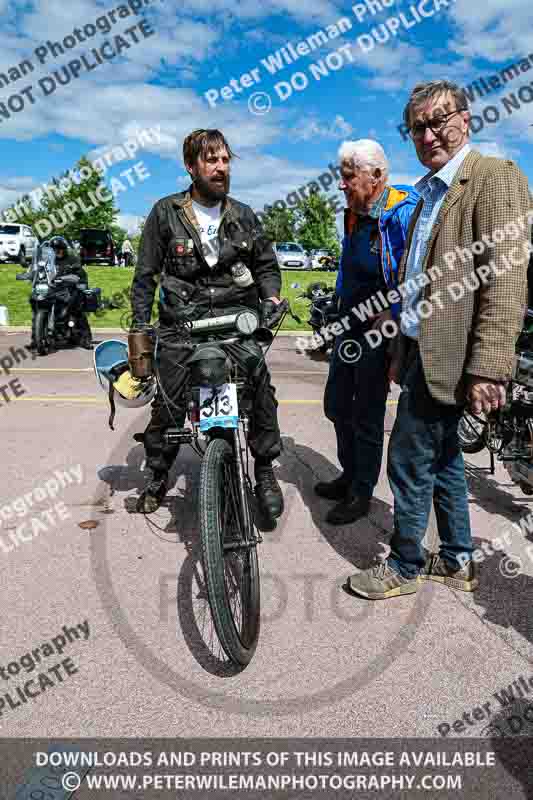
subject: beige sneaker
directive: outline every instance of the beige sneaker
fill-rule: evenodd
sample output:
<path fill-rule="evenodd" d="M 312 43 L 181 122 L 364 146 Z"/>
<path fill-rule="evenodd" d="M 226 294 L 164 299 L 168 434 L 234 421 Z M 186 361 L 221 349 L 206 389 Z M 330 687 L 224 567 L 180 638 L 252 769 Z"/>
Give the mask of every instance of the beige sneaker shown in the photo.
<path fill-rule="evenodd" d="M 420 580 L 430 580 L 447 585 L 452 588 L 468 592 L 474 591 L 479 586 L 479 581 L 475 573 L 475 566 L 473 561 L 469 561 L 464 567 L 458 570 L 451 566 L 438 554 L 429 554 L 426 563 L 419 576 Z"/>
<path fill-rule="evenodd" d="M 375 566 L 349 577 L 347 583 L 348 588 L 357 595 L 373 600 L 389 598 L 416 592 L 419 587 L 418 578 L 405 578 L 390 568 L 386 561 Z"/>

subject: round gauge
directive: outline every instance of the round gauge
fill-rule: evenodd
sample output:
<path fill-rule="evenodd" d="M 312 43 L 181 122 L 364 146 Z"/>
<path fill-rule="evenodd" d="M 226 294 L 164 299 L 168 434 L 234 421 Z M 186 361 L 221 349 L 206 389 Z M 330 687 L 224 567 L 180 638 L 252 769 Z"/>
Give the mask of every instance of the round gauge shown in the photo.
<path fill-rule="evenodd" d="M 237 316 L 236 323 L 237 330 L 241 333 L 250 335 L 256 331 L 259 325 L 258 317 L 252 310 L 242 312 Z"/>

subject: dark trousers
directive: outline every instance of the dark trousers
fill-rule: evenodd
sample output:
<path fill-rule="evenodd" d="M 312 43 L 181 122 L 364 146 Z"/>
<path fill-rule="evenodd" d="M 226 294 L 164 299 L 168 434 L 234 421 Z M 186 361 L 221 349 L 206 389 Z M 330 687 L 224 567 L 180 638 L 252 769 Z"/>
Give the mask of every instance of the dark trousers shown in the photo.
<path fill-rule="evenodd" d="M 381 467 L 384 439 L 384 422 L 388 390 L 386 344 L 385 339 L 378 348 L 371 348 L 362 331 L 350 330 L 336 339 L 325 391 L 324 404 L 325 416 L 334 423 L 337 440 L 338 459 L 342 467 L 344 476 L 356 494 L 370 498 L 378 481 Z"/>
<path fill-rule="evenodd" d="M 468 495 L 463 458 L 458 436 L 458 425 L 463 409 L 458 406 L 445 405 L 431 398 L 425 379 L 421 360 L 417 348 L 412 346 L 411 363 L 404 376 L 396 418 L 389 444 L 388 459 L 388 476 L 394 499 L 394 532 L 391 542 L 391 552 L 388 560 L 391 567 L 406 577 L 416 576 L 425 563 L 425 555 L 422 543 L 427 528 L 431 507 L 433 502 L 441 541 L 440 554 L 451 566 L 458 568 L 471 557 L 472 547 L 468 502 Z"/>
<path fill-rule="evenodd" d="M 157 358 L 157 367 L 160 386 L 152 404 L 152 416 L 143 436 L 147 459 L 147 466 L 156 472 L 166 472 L 171 468 L 180 446 L 165 444 L 164 433 L 168 427 L 183 427 L 186 415 L 186 403 L 185 390 L 189 379 L 190 371 L 187 365 L 193 352 L 183 344 L 178 343 L 175 328 L 160 328 Z M 250 389 L 242 399 L 241 405 L 250 409 L 249 446 L 253 457 L 272 461 L 280 455 L 282 447 L 277 417 L 278 404 L 266 364 L 256 365 L 262 358 L 262 350 L 253 340 L 223 346 L 225 351 L 231 360 L 250 376 Z"/>

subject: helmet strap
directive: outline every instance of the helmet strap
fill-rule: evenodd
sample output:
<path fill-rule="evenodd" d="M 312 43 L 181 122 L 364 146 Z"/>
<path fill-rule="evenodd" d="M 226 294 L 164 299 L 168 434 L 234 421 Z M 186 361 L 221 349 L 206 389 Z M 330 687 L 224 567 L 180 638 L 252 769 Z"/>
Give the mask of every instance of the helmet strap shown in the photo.
<path fill-rule="evenodd" d="M 113 424 L 115 416 L 116 407 L 115 406 L 115 400 L 114 396 L 115 390 L 113 383 L 109 380 L 109 388 L 108 397 L 111 411 L 108 422 L 110 429 L 114 431 L 115 430 Z"/>

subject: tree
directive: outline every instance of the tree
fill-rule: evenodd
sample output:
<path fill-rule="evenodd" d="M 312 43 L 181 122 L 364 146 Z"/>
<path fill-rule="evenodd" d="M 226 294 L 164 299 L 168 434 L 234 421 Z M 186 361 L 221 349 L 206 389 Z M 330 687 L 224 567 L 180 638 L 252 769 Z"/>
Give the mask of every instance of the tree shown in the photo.
<path fill-rule="evenodd" d="M 34 224 L 42 217 L 42 212 L 34 207 L 32 198 L 27 194 L 25 194 L 14 204 L 3 212 L 2 222 L 11 220 L 15 223 L 24 224 L 33 228 Z"/>
<path fill-rule="evenodd" d="M 82 157 L 77 163 L 73 172 L 80 177 L 79 182 L 70 181 L 70 186 L 62 192 L 61 181 L 70 179 L 68 173 L 62 174 L 59 179 L 54 178 L 51 184 L 58 188 L 58 192 L 46 193 L 42 200 L 39 221 L 35 224 L 36 233 L 44 239 L 54 235 L 62 235 L 69 239 L 79 240 L 80 229 L 87 228 L 112 229 L 116 227 L 116 218 L 119 212 L 115 205 L 115 196 L 110 196 L 110 191 L 99 172 L 94 170 L 87 158 Z"/>
<path fill-rule="evenodd" d="M 337 258 L 340 253 L 339 239 L 336 224 L 335 212 L 327 198 L 318 192 L 314 192 L 304 199 L 300 200 L 296 207 L 296 234 L 298 242 L 307 250 L 318 249 L 326 249 L 332 251 Z"/>
<path fill-rule="evenodd" d="M 296 219 L 295 211 L 292 209 L 282 209 L 274 207 L 263 215 L 262 222 L 265 232 L 266 237 L 273 242 L 294 241 L 296 237 L 295 229 Z"/>
<path fill-rule="evenodd" d="M 146 218 L 142 218 L 139 223 L 137 231 L 134 235 L 130 237 L 131 244 L 136 254 L 138 254 L 139 249 L 140 241 L 144 228 Z"/>

